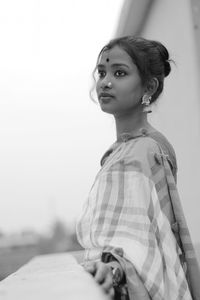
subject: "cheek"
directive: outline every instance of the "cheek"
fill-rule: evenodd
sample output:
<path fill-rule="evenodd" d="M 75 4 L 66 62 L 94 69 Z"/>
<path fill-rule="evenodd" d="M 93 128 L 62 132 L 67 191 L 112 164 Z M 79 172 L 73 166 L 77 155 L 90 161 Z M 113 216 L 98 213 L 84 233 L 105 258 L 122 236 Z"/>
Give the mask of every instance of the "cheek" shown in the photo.
<path fill-rule="evenodd" d="M 132 87 L 132 93 L 136 95 L 138 98 L 138 96 L 141 97 L 143 92 L 143 87 L 141 83 L 141 81 L 138 77 L 138 80 L 136 80 Z"/>
<path fill-rule="evenodd" d="M 100 89 L 100 81 L 98 80 L 95 85 L 95 89 L 97 93 L 98 93 L 98 92 Z"/>
<path fill-rule="evenodd" d="M 137 99 L 141 97 L 142 93 L 142 89 L 141 85 L 139 81 L 137 82 L 129 81 L 131 82 L 127 82 L 127 84 L 123 85 L 121 88 L 119 92 L 120 92 L 121 96 L 123 96 L 128 99 L 136 100 L 137 102 Z"/>

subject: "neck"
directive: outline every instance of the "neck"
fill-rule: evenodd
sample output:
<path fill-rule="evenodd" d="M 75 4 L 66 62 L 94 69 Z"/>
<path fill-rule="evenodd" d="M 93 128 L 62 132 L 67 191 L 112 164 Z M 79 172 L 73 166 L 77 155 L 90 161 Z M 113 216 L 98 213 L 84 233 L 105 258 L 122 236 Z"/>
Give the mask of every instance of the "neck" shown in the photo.
<path fill-rule="evenodd" d="M 131 114 L 127 116 L 128 115 L 115 116 L 116 130 L 117 139 L 124 133 L 132 133 L 130 134 L 135 135 L 139 134 L 140 130 L 140 129 L 144 128 L 148 130 L 152 129 L 153 128 L 148 122 L 147 118 L 147 114 L 142 112 L 138 113 L 138 112 L 135 114 Z"/>

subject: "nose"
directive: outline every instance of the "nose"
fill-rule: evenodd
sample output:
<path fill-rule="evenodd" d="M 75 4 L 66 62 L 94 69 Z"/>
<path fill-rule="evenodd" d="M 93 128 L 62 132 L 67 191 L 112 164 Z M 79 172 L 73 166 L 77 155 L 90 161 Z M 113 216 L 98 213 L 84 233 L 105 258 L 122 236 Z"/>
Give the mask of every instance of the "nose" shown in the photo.
<path fill-rule="evenodd" d="M 102 83 L 101 87 L 103 88 L 101 89 L 111 89 L 112 87 L 112 82 L 108 80 L 104 80 Z"/>

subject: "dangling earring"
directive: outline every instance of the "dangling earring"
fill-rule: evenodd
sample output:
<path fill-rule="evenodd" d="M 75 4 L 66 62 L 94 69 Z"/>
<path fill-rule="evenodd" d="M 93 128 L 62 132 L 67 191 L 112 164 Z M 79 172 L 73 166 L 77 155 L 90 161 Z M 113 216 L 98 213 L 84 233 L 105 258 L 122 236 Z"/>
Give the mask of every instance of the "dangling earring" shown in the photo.
<path fill-rule="evenodd" d="M 144 94 L 142 98 L 142 102 L 141 103 L 143 106 L 143 112 L 146 113 L 150 113 L 152 112 L 150 108 L 149 107 L 149 106 L 151 102 L 151 98 L 153 97 Z"/>

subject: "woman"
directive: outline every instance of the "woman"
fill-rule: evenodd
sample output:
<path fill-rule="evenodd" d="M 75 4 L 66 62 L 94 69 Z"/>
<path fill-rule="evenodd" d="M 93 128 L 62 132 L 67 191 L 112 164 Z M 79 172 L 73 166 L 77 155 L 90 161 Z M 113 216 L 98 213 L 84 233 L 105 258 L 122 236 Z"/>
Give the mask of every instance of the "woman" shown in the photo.
<path fill-rule="evenodd" d="M 169 74 L 171 69 L 168 51 L 161 43 L 140 38 L 128 36 L 111 40 L 101 51 L 98 58 L 96 69 L 98 75 L 96 90 L 100 106 L 103 111 L 113 115 L 115 120 L 117 140 L 105 154 L 101 161 L 102 167 L 97 175 L 77 225 L 77 233 L 79 241 L 86 250 L 86 270 L 90 272 L 106 293 L 111 295 L 115 294 L 115 299 L 151 299 L 155 300 L 200 299 L 200 293 L 198 287 L 200 280 L 199 270 L 187 226 L 182 211 L 176 187 L 176 174 L 177 170 L 175 153 L 171 145 L 163 135 L 150 125 L 147 118 L 147 114 L 150 110 L 150 105 L 157 100 L 163 89 L 164 78 Z"/>

